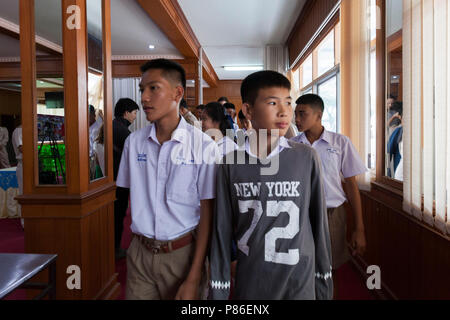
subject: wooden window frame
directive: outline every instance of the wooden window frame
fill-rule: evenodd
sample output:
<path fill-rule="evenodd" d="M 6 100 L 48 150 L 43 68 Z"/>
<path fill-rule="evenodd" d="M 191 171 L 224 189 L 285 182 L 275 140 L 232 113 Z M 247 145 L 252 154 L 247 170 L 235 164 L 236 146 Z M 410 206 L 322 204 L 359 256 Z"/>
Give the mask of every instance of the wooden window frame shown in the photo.
<path fill-rule="evenodd" d="M 386 112 L 385 108 L 386 98 L 386 84 L 387 86 L 386 76 L 387 72 L 386 67 L 386 51 L 387 47 L 386 40 L 386 0 L 377 0 L 376 3 L 380 13 L 380 27 L 376 32 L 376 89 L 376 108 L 377 112 L 376 137 L 376 172 L 375 181 L 378 186 L 385 187 L 389 192 L 393 192 L 399 195 L 403 196 L 403 182 L 386 177 L 386 165 L 385 167 L 386 151 L 385 145 L 386 143 Z"/>

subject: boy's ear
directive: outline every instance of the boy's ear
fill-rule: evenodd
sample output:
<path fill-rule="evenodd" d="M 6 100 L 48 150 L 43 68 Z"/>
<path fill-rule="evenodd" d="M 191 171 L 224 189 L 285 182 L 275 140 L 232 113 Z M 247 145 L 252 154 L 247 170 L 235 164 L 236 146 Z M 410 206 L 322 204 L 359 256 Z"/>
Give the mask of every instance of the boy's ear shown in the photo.
<path fill-rule="evenodd" d="M 321 122 L 323 116 L 323 112 L 321 111 L 316 112 L 318 113 L 318 118 Z"/>
<path fill-rule="evenodd" d="M 184 95 L 184 88 L 181 86 L 177 86 L 175 89 L 175 97 L 174 97 L 176 101 L 180 102 Z"/>
<path fill-rule="evenodd" d="M 244 103 L 242 106 L 242 111 L 246 119 L 250 121 L 252 120 L 252 115 L 253 111 L 251 107 L 248 103 Z"/>

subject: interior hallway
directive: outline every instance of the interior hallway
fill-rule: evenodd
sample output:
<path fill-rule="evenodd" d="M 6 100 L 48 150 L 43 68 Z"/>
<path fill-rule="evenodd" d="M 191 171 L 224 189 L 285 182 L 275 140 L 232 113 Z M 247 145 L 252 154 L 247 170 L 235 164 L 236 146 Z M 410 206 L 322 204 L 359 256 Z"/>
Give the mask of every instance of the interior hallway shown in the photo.
<path fill-rule="evenodd" d="M 355 268 L 351 263 L 347 263 L 338 270 L 338 285 L 340 289 L 337 300 L 373 300 L 375 298 L 365 286 L 365 282 Z M 21 227 L 19 219 L 0 219 L 0 252 L 5 253 L 24 253 L 24 232 Z M 121 293 L 118 300 L 125 300 L 126 270 L 126 259 L 116 261 L 116 271 L 118 274 L 118 279 L 121 285 Z M 130 226 L 131 222 L 130 211 L 128 210 L 124 223 L 124 231 L 122 239 L 122 247 L 127 249 L 131 241 L 131 235 Z M 27 299 L 25 291 L 19 289 L 10 294 L 5 300 L 23 300 Z"/>

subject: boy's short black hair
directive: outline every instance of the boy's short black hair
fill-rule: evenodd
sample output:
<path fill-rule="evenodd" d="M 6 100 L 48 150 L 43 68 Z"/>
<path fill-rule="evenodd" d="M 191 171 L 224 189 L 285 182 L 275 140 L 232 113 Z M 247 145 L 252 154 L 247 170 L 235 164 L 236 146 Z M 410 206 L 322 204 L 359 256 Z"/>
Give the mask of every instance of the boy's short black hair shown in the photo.
<path fill-rule="evenodd" d="M 139 110 L 139 107 L 136 102 L 129 98 L 123 98 L 119 99 L 115 106 L 114 113 L 115 118 L 119 118 L 124 116 L 125 112 L 131 112 L 135 110 Z"/>
<path fill-rule="evenodd" d="M 246 118 L 241 109 L 238 114 L 238 118 L 242 120 L 246 120 Z"/>
<path fill-rule="evenodd" d="M 163 71 L 163 75 L 173 81 L 180 83 L 185 90 L 186 88 L 186 73 L 183 67 L 179 64 L 177 62 L 165 59 L 155 59 L 149 61 L 140 67 L 142 74 L 151 69 L 159 69 Z"/>
<path fill-rule="evenodd" d="M 243 103 L 247 103 L 251 105 L 255 103 L 259 90 L 274 87 L 285 88 L 291 91 L 291 84 L 289 80 L 283 75 L 277 72 L 273 71 L 260 71 L 250 75 L 246 77 L 242 83 L 241 88 L 241 95 Z"/>
<path fill-rule="evenodd" d="M 314 108 L 317 112 L 318 111 L 324 112 L 324 102 L 322 98 L 318 95 L 314 94 L 306 94 L 297 99 L 296 103 L 297 107 L 299 105 L 309 105 L 313 110 Z"/>
<path fill-rule="evenodd" d="M 96 111 L 94 106 L 93 105 L 89 105 L 89 107 L 88 108 L 90 113 L 95 115 Z"/>
<path fill-rule="evenodd" d="M 230 103 L 226 103 L 222 106 L 226 109 L 234 109 L 234 110 L 236 109 L 234 104 Z"/>
<path fill-rule="evenodd" d="M 219 102 L 224 101 L 228 103 L 229 101 L 227 97 L 221 97 L 216 101 Z"/>

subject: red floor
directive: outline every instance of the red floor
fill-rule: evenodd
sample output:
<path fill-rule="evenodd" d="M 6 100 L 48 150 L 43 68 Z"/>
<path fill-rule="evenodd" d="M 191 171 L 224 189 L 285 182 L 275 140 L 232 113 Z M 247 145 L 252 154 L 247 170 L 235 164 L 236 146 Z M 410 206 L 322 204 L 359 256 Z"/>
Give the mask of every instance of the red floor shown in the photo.
<path fill-rule="evenodd" d="M 374 299 L 366 287 L 365 283 L 359 274 L 352 265 L 351 263 L 347 263 L 338 270 L 337 277 L 338 286 L 339 290 L 337 300 L 370 300 Z M 24 232 L 20 224 L 20 219 L 0 219 L 0 253 L 24 253 Z M 121 284 L 121 293 L 118 299 L 123 300 L 125 297 L 126 273 L 126 258 L 116 262 L 116 271 L 119 275 L 119 280 Z M 129 211 L 124 222 L 124 231 L 122 239 L 122 248 L 128 248 L 131 238 L 130 226 L 131 222 Z M 8 300 L 21 300 L 26 299 L 25 290 L 16 290 L 5 299 Z"/>

